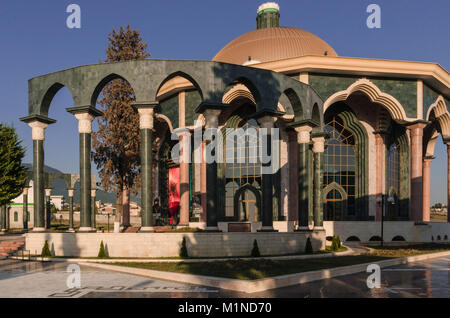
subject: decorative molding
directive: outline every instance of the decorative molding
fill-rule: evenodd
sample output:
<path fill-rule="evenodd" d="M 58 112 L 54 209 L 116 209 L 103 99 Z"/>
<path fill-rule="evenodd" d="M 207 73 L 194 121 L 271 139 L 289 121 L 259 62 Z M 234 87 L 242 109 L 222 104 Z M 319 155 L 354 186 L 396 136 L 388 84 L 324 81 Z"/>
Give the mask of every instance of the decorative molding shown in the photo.
<path fill-rule="evenodd" d="M 426 116 L 427 120 L 430 120 L 430 116 L 432 111 L 434 111 L 434 115 L 440 126 L 443 139 L 447 139 L 450 138 L 450 113 L 448 112 L 446 103 L 442 95 L 439 95 L 435 102 L 429 107 L 428 111 Z"/>
<path fill-rule="evenodd" d="M 382 92 L 376 85 L 366 78 L 361 78 L 363 79 L 358 80 L 351 85 L 345 90 L 337 92 L 328 98 L 324 105 L 324 113 L 328 107 L 335 103 L 340 101 L 344 101 L 353 93 L 359 91 L 365 93 L 369 98 L 372 102 L 381 104 L 386 107 L 390 114 L 393 119 L 401 122 L 405 122 L 409 119 L 406 114 L 402 106 L 396 98 L 388 94 Z"/>

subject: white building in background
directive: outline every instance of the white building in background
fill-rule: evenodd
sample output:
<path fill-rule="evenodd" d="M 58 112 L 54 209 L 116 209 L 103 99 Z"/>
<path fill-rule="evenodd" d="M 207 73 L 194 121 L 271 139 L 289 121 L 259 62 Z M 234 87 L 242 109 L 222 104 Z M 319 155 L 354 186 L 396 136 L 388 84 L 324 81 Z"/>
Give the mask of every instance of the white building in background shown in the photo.
<path fill-rule="evenodd" d="M 51 197 L 50 195 L 50 200 L 53 205 L 54 205 L 57 210 L 62 210 L 65 202 L 64 196 L 62 195 L 52 195 Z"/>

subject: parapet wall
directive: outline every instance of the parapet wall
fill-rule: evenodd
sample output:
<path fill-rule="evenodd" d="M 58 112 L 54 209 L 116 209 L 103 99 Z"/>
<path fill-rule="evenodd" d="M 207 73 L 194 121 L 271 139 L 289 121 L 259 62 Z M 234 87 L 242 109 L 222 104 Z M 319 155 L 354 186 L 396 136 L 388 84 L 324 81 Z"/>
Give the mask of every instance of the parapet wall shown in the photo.
<path fill-rule="evenodd" d="M 385 242 L 390 242 L 397 238 L 401 237 L 407 242 L 415 243 L 438 242 L 449 242 L 450 232 L 450 223 L 442 222 L 428 222 L 425 224 L 415 224 L 414 221 L 384 221 L 384 233 L 383 238 Z M 376 236 L 381 236 L 381 222 L 369 221 L 324 221 L 324 226 L 327 236 L 339 235 L 342 241 L 346 241 L 352 237 L 356 237 L 362 242 L 368 242 Z"/>
<path fill-rule="evenodd" d="M 253 243 L 256 238 L 261 255 L 282 255 L 300 253 L 304 252 L 307 237 L 311 237 L 313 249 L 317 251 L 325 248 L 325 231 L 316 231 L 282 233 L 276 232 L 242 233 L 31 233 L 26 234 L 25 250 L 30 250 L 31 254 L 40 254 L 46 239 L 54 256 L 77 257 L 97 257 L 101 240 L 104 243 L 108 256 L 113 257 L 143 258 L 154 257 L 178 257 L 182 240 L 185 236 L 188 253 L 192 257 L 216 257 L 249 256 L 253 247 Z"/>

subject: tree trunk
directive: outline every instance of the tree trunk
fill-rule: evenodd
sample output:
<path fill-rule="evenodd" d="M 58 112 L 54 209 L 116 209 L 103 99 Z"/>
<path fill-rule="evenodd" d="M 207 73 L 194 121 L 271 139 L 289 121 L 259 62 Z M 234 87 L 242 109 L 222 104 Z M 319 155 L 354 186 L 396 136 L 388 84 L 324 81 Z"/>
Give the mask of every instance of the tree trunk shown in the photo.
<path fill-rule="evenodd" d="M 122 206 L 123 222 L 123 226 L 126 228 L 130 226 L 131 226 L 130 221 L 130 189 L 124 185 L 122 193 Z"/>
<path fill-rule="evenodd" d="M 116 213 L 114 221 L 116 222 L 120 222 L 121 224 L 122 218 L 122 199 L 123 195 L 122 194 L 122 190 L 117 192 L 116 205 Z"/>

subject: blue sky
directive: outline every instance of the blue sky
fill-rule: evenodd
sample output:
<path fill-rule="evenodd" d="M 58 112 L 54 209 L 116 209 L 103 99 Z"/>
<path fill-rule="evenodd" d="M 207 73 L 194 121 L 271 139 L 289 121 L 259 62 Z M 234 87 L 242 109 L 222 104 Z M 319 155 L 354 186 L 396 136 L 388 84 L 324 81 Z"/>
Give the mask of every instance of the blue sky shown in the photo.
<path fill-rule="evenodd" d="M 87 1 L 83 0 L 25 1 L 1 0 L 0 5 L 0 95 L 0 121 L 14 125 L 27 148 L 26 162 L 32 162 L 31 129 L 17 118 L 27 115 L 27 80 L 32 77 L 84 64 L 94 64 L 104 58 L 108 34 L 112 29 L 128 24 L 140 30 L 153 58 L 186 59 L 210 59 L 231 40 L 248 31 L 255 29 L 256 8 L 264 1 L 246 0 L 205 0 L 178 1 L 131 0 Z M 450 26 L 449 22 L 450 4 L 449 0 L 391 0 L 387 1 L 369 0 L 280 0 L 281 25 L 303 28 L 323 38 L 342 56 L 437 62 L 450 71 Z M 77 124 L 73 116 L 64 110 L 73 103 L 68 90 L 62 89 L 55 97 L 50 109 L 49 116 L 59 121 L 47 129 L 46 150 L 45 156 L 46 164 L 63 171 L 77 173 L 79 166 Z M 446 202 L 446 151 L 440 139 L 436 149 L 436 158 L 432 164 L 432 202 Z M 371 2 L 380 5 L 382 12 L 382 29 L 368 29 L 365 23 L 367 17 L 366 8 Z M 66 8 L 71 2 L 81 6 L 81 29 L 67 29 L 66 24 Z"/>

